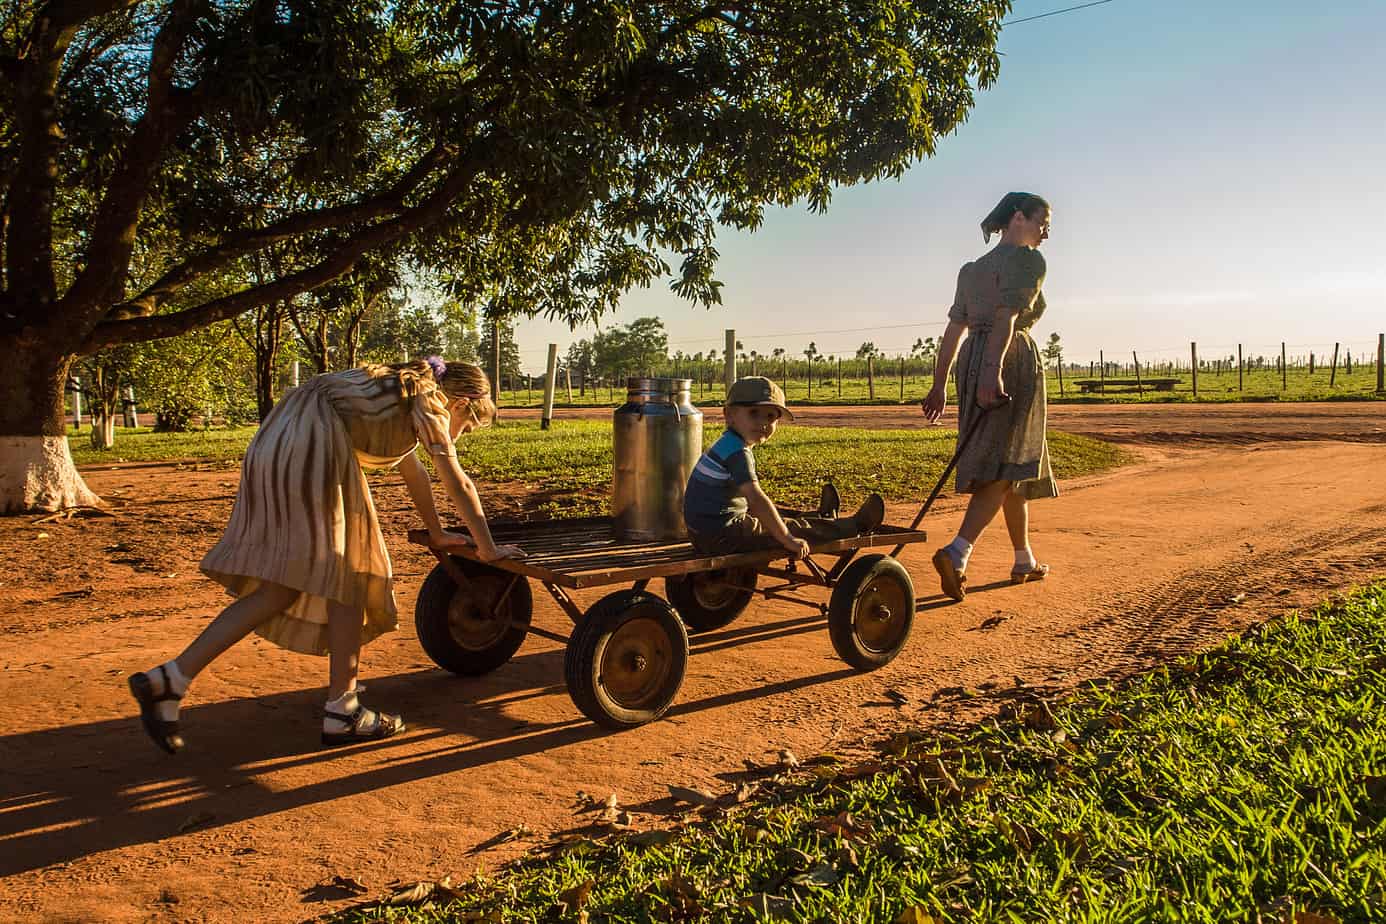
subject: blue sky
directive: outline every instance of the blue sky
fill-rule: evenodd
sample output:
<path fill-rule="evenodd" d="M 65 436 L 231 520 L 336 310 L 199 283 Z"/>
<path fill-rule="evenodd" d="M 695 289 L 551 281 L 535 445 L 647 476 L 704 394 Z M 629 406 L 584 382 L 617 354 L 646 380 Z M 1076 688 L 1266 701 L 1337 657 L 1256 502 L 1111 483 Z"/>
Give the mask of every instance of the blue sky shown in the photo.
<path fill-rule="evenodd" d="M 941 330 L 960 264 L 985 252 L 977 223 L 1005 191 L 1019 189 L 1042 193 L 1055 206 L 1051 239 L 1046 243 L 1048 312 L 1034 331 L 1039 339 L 1059 331 L 1071 360 L 1141 351 L 1142 361 L 1186 357 L 1191 339 L 1205 356 L 1233 354 L 1239 341 L 1252 353 L 1330 349 L 1339 340 L 1359 355 L 1371 351 L 1386 320 L 1386 2 L 1345 0 L 1332 3 L 1232 0 L 1114 0 L 1100 6 L 1008 27 L 1001 36 L 1001 79 L 979 97 L 967 123 L 940 143 L 937 157 L 915 165 L 903 179 L 838 190 L 826 215 L 810 215 L 804 207 L 773 211 L 756 234 L 723 233 L 719 240 L 724 306 L 705 311 L 658 287 L 630 292 L 608 325 L 657 314 L 668 329 L 672 349 L 692 353 L 722 346 L 724 328 L 734 327 L 747 349 L 802 351 L 811 339 L 823 354 L 851 353 L 867 339 L 891 354 Z M 532 319 L 516 329 L 525 368 L 541 371 L 547 342 L 566 345 L 593 332 Z M 1074 5 L 1078 0 L 1015 0 L 1012 20 Z"/>

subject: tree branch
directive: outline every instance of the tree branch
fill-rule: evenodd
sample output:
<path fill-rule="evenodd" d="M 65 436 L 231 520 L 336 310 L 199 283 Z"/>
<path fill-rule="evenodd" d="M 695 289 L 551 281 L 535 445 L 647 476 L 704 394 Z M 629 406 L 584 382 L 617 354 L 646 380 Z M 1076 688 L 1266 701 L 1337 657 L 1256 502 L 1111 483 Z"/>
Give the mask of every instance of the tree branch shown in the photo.
<path fill-rule="evenodd" d="M 456 154 L 455 146 L 439 144 L 427 153 L 394 185 L 380 194 L 359 202 L 295 214 L 263 229 L 246 231 L 177 265 L 136 296 L 112 307 L 107 314 L 104 323 L 150 316 L 183 286 L 244 256 L 293 237 L 387 216 L 403 210 L 405 201 L 445 159 Z"/>
<path fill-rule="evenodd" d="M 275 301 L 286 300 L 331 281 L 351 271 L 361 256 L 441 219 L 447 208 L 462 192 L 479 171 L 479 159 L 465 169 L 453 172 L 437 190 L 421 203 L 391 220 L 374 225 L 355 234 L 318 263 L 279 279 L 214 300 L 197 307 L 169 314 L 101 322 L 77 350 L 82 355 L 115 344 L 166 338 L 233 317 L 247 310 Z"/>
<path fill-rule="evenodd" d="M 195 20 L 198 7 L 196 0 L 174 0 L 167 19 L 154 38 L 149 67 L 146 108 L 107 186 L 105 197 L 96 211 L 86 264 L 60 301 L 59 309 L 74 309 L 86 326 L 101 316 L 108 306 L 122 297 L 135 242 L 138 222 L 150 185 L 161 164 L 163 149 L 195 116 L 194 92 L 176 95 L 173 86 L 175 64 Z"/>

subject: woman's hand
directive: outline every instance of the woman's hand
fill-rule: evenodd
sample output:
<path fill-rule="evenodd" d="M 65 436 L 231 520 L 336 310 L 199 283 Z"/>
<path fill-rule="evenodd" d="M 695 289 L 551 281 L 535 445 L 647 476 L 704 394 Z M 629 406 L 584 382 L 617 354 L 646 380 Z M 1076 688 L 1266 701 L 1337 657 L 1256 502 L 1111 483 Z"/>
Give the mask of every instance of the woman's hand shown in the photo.
<path fill-rule="evenodd" d="M 487 562 L 510 558 L 523 558 L 527 557 L 526 553 L 516 545 L 493 545 L 486 548 L 478 547 L 478 556 L 482 561 Z"/>
<path fill-rule="evenodd" d="M 786 541 L 782 541 L 783 547 L 790 552 L 793 558 L 800 560 L 808 558 L 810 551 L 809 545 L 805 540 L 791 536 Z"/>
<path fill-rule="evenodd" d="M 934 385 L 921 404 L 923 413 L 929 423 L 937 423 L 942 417 L 946 404 L 946 385 Z"/>
<path fill-rule="evenodd" d="M 999 369 L 994 377 L 983 374 L 980 379 L 977 392 L 977 404 L 984 409 L 990 410 L 1005 404 L 1011 399 L 1005 392 Z"/>

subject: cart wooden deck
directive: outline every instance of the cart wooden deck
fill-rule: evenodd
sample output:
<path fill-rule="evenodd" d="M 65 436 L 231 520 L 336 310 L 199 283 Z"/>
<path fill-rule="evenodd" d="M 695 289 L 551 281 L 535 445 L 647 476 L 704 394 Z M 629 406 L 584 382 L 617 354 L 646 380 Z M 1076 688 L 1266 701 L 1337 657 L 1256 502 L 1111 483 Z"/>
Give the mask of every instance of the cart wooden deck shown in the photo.
<path fill-rule="evenodd" d="M 517 544 L 527 553 L 524 559 L 506 559 L 489 563 L 495 567 L 564 588 L 577 589 L 730 568 L 757 567 L 789 558 L 784 551 L 774 550 L 717 556 L 701 555 L 687 540 L 647 541 L 617 538 L 610 517 L 596 517 L 531 523 L 496 523 L 489 527 L 497 544 Z M 812 545 L 812 554 L 839 554 L 873 548 L 888 548 L 927 540 L 926 532 L 884 525 L 871 534 Z M 431 548 L 426 530 L 410 530 L 409 541 Z M 451 555 L 478 561 L 474 547 L 448 550 Z"/>
<path fill-rule="evenodd" d="M 480 675 L 504 665 L 531 633 L 565 644 L 565 677 L 570 695 L 585 715 L 608 728 L 629 728 L 656 719 L 669 708 L 681 684 L 688 659 L 688 633 L 722 628 L 736 618 L 756 595 L 813 607 L 827 617 L 830 640 L 840 657 L 858 670 L 872 670 L 893 660 L 909 638 L 915 606 L 912 580 L 890 550 L 927 539 L 923 531 L 883 525 L 870 534 L 812 544 L 810 557 L 799 563 L 780 550 L 710 556 L 699 553 L 688 541 L 646 541 L 618 538 L 610 517 L 528 523 L 495 523 L 490 528 L 496 543 L 521 546 L 527 557 L 481 562 L 473 546 L 434 549 L 425 530 L 410 531 L 410 541 L 429 548 L 439 561 L 421 588 L 414 613 L 420 643 L 436 664 L 461 675 Z M 545 588 L 576 625 L 570 637 L 533 626 L 531 579 Z M 584 612 L 566 591 L 625 583 L 632 587 L 609 593 Z M 831 589 L 827 605 L 796 595 L 806 585 Z M 667 600 L 646 589 L 653 578 L 663 578 Z M 813 559 L 820 555 L 836 556 L 827 568 Z M 776 580 L 767 586 L 756 586 L 759 576 Z"/>

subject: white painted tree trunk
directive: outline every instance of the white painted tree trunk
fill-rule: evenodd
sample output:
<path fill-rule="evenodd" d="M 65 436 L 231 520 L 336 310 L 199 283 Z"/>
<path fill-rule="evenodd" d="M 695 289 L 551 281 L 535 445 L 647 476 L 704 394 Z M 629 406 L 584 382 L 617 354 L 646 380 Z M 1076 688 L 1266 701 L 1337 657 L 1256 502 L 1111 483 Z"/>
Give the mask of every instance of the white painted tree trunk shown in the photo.
<path fill-rule="evenodd" d="M 114 447 L 115 424 L 115 414 L 100 416 L 94 414 L 92 417 L 91 444 L 94 449 L 101 450 L 110 450 Z"/>
<path fill-rule="evenodd" d="M 65 436 L 0 436 L 0 515 L 37 511 L 55 511 L 66 508 L 84 506 L 103 506 L 101 499 L 88 489 L 74 465 Z"/>

